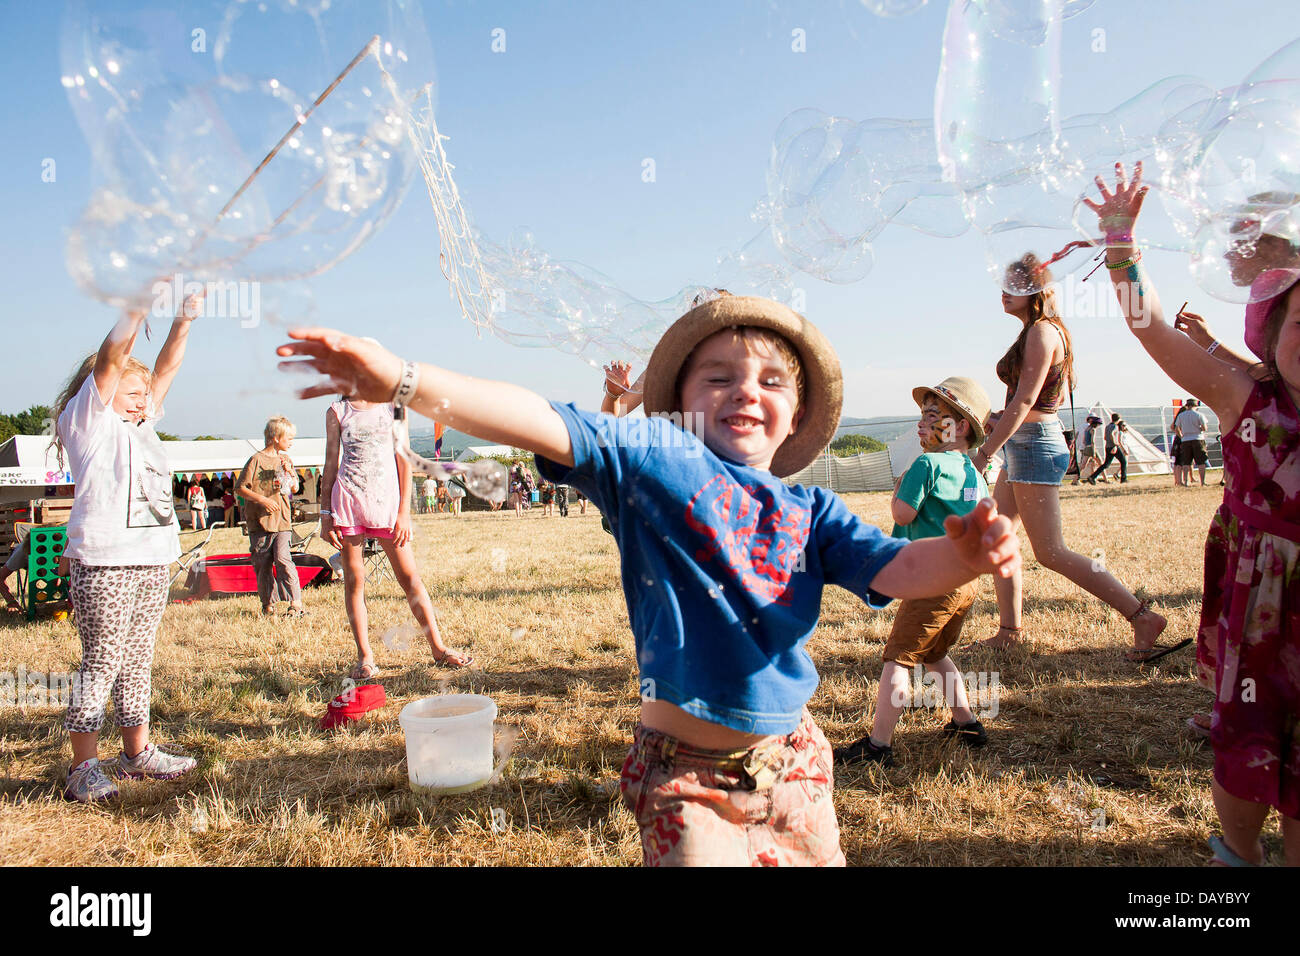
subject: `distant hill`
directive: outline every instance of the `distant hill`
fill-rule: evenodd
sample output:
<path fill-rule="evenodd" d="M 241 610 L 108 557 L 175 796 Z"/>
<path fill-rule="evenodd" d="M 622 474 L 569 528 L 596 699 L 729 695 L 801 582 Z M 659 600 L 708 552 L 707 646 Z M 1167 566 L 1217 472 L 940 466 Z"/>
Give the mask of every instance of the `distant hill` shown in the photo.
<path fill-rule="evenodd" d="M 850 434 L 858 434 L 874 438 L 887 444 L 903 436 L 915 432 L 917 417 L 914 412 L 910 417 L 905 414 L 890 416 L 881 416 L 864 419 L 845 416 L 841 418 L 840 425 L 836 433 L 836 438 Z"/>
<path fill-rule="evenodd" d="M 448 427 L 444 433 L 442 452 L 444 458 L 453 458 L 470 445 L 489 445 L 494 443 Z M 435 443 L 433 428 L 422 428 L 411 430 L 411 446 L 414 451 L 427 457 L 432 457 Z"/>

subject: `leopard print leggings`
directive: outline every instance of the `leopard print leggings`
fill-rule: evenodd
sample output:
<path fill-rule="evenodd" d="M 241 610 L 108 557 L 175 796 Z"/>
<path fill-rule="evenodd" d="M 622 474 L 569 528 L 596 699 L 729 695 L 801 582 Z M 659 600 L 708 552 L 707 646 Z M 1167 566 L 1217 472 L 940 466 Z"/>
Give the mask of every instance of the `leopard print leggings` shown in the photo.
<path fill-rule="evenodd" d="M 151 671 L 156 633 L 166 605 L 169 590 L 167 566 L 130 566 L 110 567 L 88 566 L 74 559 L 71 563 L 71 596 L 83 652 L 78 688 L 64 722 L 69 732 L 92 733 L 100 730 L 110 692 L 119 727 L 135 727 L 148 723 L 151 697 Z"/>

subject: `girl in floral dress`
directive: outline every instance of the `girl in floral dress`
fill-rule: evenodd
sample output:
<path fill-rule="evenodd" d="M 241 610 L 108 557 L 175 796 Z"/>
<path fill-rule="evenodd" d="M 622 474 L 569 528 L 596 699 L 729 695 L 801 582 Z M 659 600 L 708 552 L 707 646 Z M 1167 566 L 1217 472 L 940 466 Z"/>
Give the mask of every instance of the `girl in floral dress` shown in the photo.
<path fill-rule="evenodd" d="M 1213 684 L 1215 698 L 1210 735 L 1215 757 L 1213 797 L 1224 834 L 1210 839 L 1218 865 L 1258 865 L 1264 858 L 1259 836 L 1271 806 L 1280 812 L 1287 864 L 1300 865 L 1300 452 L 1300 298 L 1294 269 L 1262 273 L 1256 281 L 1271 281 L 1272 296 L 1247 308 L 1246 343 L 1263 362 L 1249 371 L 1220 360 L 1166 323 L 1154 289 L 1140 266 L 1132 231 L 1147 190 L 1140 185 L 1141 164 L 1129 182 L 1118 163 L 1113 194 L 1098 176 L 1101 202 L 1084 201 L 1098 214 L 1106 240 L 1107 265 L 1133 333 L 1172 380 L 1211 406 L 1223 424 L 1225 500 L 1213 519 L 1206 545 L 1205 590 L 1198 640 L 1198 665 L 1203 680 Z"/>

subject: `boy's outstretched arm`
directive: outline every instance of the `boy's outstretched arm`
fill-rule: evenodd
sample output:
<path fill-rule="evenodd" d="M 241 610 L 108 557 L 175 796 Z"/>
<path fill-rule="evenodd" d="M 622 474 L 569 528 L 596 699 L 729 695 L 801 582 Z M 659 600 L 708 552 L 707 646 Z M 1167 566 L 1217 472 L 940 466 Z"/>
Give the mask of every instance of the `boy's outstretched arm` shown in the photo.
<path fill-rule="evenodd" d="M 572 444 L 565 423 L 544 398 L 529 390 L 512 384 L 473 378 L 420 362 L 418 387 L 407 407 L 453 427 L 494 442 L 524 448 L 564 466 L 573 466 Z M 282 371 L 315 370 L 327 380 L 304 388 L 298 394 L 303 398 L 342 393 L 377 402 L 391 402 L 404 369 L 402 360 L 378 344 L 325 328 L 300 328 L 289 331 L 290 338 L 298 340 L 278 347 L 277 354 L 283 357 L 302 356 L 304 360 L 281 362 Z"/>
<path fill-rule="evenodd" d="M 949 516 L 944 523 L 946 537 L 924 539 L 909 543 L 877 573 L 871 584 L 872 590 L 899 599 L 935 597 L 952 591 L 981 574 L 989 573 L 1009 578 L 1021 564 L 1019 540 L 1009 519 L 998 515 L 993 499 L 985 498 L 966 517 Z"/>

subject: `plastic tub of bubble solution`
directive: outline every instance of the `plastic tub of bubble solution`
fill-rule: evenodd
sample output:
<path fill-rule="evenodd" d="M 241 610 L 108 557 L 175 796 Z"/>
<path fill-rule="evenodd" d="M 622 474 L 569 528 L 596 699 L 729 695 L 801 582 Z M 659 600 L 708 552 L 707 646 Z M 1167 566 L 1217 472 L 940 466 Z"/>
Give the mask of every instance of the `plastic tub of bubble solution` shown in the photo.
<path fill-rule="evenodd" d="M 414 791 L 435 794 L 453 794 L 474 790 L 493 780 L 505 763 L 494 767 L 494 729 L 497 707 L 490 697 L 471 694 L 447 694 L 424 698 L 405 705 L 398 718 L 404 732 L 410 785 Z"/>

